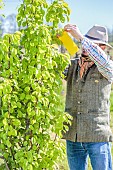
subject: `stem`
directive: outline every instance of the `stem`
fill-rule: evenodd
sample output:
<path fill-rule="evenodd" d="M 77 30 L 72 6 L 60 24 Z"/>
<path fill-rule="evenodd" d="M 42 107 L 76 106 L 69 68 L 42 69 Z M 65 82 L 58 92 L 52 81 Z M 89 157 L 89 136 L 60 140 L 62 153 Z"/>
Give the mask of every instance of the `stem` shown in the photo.
<path fill-rule="evenodd" d="M 9 170 L 10 170 L 6 161 L 4 157 L 5 156 L 0 156 L 1 159 L 3 159 L 6 166 L 6 169 Z"/>
<path fill-rule="evenodd" d="M 7 170 L 10 170 L 6 161 L 7 160 L 4 160 Z"/>
<path fill-rule="evenodd" d="M 11 155 L 12 153 L 13 160 L 16 166 L 15 157 L 14 159 L 13 149 L 11 147 L 10 151 L 11 149 Z M 10 137 L 10 141 L 11 143 L 11 139 Z M 16 170 L 16 168 L 14 169 Z"/>
<path fill-rule="evenodd" d="M 56 133 L 55 136 L 54 141 L 56 141 L 57 135 Z"/>

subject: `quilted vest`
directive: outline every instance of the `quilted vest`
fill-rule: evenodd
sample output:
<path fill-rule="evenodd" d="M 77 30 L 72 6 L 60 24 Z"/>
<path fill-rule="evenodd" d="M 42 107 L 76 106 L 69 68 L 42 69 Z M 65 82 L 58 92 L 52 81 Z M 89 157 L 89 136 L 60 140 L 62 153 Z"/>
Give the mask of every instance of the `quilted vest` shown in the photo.
<path fill-rule="evenodd" d="M 79 142 L 108 142 L 113 141 L 112 130 L 111 132 L 110 125 L 110 101 L 111 83 L 99 72 L 97 67 L 95 64 L 90 67 L 87 71 L 87 73 L 83 76 L 82 80 L 79 76 L 79 69 L 80 69 L 78 64 L 77 59 L 73 60 L 68 70 L 67 83 L 67 89 L 66 102 L 65 111 L 69 113 L 72 117 L 71 125 L 67 124 L 69 128 L 68 132 L 63 133 L 63 138 L 67 139 L 68 140 Z"/>

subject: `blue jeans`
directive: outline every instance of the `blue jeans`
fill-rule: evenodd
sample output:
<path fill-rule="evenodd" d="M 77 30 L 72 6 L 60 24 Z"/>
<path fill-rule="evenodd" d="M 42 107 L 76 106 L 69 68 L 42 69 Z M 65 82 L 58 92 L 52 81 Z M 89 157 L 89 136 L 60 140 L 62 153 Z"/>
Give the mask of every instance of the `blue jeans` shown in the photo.
<path fill-rule="evenodd" d="M 67 157 L 70 170 L 85 170 L 87 169 L 88 161 L 88 155 L 90 159 L 90 160 L 93 170 L 112 170 L 112 165 L 111 148 L 111 144 L 108 142 L 102 142 L 96 143 L 90 142 L 86 143 L 74 142 L 68 140 L 66 141 L 67 153 Z"/>

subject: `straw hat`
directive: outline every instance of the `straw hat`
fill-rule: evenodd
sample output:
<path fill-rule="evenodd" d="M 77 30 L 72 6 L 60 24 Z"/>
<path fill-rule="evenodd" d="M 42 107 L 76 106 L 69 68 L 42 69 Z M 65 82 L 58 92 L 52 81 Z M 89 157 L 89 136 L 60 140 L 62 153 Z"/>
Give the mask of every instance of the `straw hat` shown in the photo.
<path fill-rule="evenodd" d="M 85 37 L 94 42 L 95 43 L 104 44 L 109 47 L 113 48 L 112 46 L 108 44 L 108 35 L 107 28 L 103 26 L 98 25 L 94 25 L 86 34 Z"/>

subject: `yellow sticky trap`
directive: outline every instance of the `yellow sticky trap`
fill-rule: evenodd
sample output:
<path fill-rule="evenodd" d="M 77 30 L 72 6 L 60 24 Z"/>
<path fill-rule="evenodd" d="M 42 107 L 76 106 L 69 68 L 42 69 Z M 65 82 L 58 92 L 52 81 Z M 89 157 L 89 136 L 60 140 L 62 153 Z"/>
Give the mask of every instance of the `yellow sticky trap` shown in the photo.
<path fill-rule="evenodd" d="M 67 50 L 72 56 L 77 52 L 78 52 L 79 49 L 75 43 L 72 39 L 65 30 L 62 35 L 62 36 L 57 37 L 62 41 L 62 42 L 64 46 Z"/>

